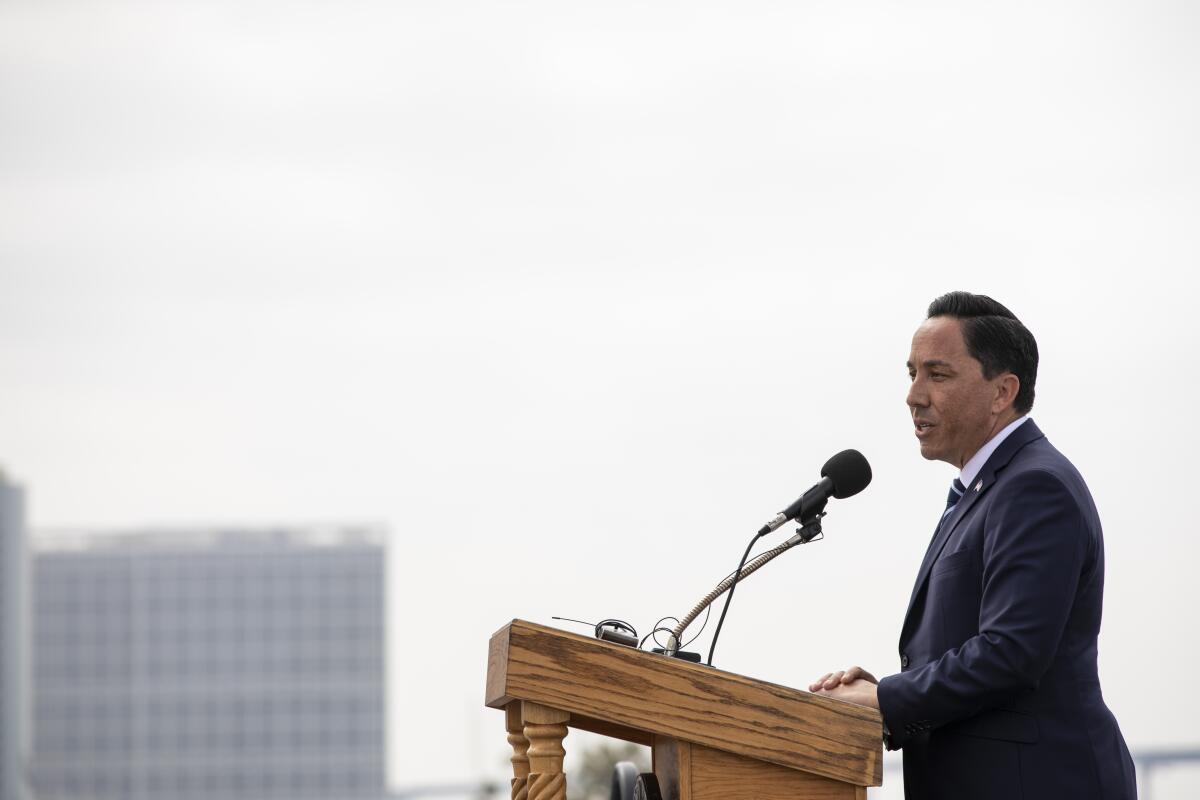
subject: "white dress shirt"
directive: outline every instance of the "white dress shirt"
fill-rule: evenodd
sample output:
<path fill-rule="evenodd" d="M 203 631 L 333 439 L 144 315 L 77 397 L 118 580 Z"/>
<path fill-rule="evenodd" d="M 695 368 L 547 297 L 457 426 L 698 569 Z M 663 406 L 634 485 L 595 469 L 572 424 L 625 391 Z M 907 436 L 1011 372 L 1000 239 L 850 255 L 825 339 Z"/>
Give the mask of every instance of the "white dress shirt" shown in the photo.
<path fill-rule="evenodd" d="M 964 488 L 971 488 L 971 484 L 989 458 L 1007 437 L 1029 418 L 1028 415 L 1023 415 L 1012 422 L 989 440 L 970 458 L 962 468 L 959 479 Z"/>

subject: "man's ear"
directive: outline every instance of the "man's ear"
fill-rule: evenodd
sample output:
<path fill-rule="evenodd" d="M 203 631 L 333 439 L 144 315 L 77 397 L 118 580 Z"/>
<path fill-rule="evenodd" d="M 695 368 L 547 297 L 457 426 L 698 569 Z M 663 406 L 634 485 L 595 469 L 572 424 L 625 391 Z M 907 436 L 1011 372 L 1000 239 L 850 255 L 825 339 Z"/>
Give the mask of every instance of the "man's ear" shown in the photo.
<path fill-rule="evenodd" d="M 998 415 L 1003 413 L 1014 405 L 1020 388 L 1020 381 L 1014 373 L 1005 373 L 997 377 L 994 382 L 995 394 L 992 405 L 992 412 Z"/>

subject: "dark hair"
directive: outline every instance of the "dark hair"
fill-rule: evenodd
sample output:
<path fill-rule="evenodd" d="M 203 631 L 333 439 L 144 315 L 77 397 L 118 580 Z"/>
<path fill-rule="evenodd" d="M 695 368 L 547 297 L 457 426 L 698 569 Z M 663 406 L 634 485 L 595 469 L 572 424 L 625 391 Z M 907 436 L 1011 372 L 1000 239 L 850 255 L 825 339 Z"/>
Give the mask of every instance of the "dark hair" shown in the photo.
<path fill-rule="evenodd" d="M 928 306 L 927 318 L 947 316 L 961 320 L 964 341 L 969 355 L 981 363 L 984 378 L 991 379 L 1004 372 L 1011 372 L 1019 379 L 1019 390 L 1013 406 L 1019 414 L 1026 414 L 1032 409 L 1038 362 L 1037 344 L 1032 334 L 1010 310 L 990 297 L 957 291 L 941 295 Z"/>

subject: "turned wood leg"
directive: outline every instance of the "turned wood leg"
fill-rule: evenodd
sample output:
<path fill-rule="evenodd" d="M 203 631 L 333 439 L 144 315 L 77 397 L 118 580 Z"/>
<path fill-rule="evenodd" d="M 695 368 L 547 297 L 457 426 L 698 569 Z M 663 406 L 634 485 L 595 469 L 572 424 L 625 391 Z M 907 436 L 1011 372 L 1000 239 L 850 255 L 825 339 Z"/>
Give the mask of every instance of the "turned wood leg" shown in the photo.
<path fill-rule="evenodd" d="M 511 800 L 528 800 L 528 779 L 530 772 L 530 761 L 527 753 L 530 743 L 523 733 L 524 725 L 522 714 L 521 701 L 513 701 L 507 705 L 505 709 L 508 740 L 513 749 L 513 754 L 511 758 L 514 776 L 511 783 Z"/>
<path fill-rule="evenodd" d="M 527 701 L 523 702 L 522 715 L 524 726 L 523 733 L 529 743 L 528 756 L 529 761 L 528 800 L 566 800 L 566 777 L 562 770 L 565 753 L 562 743 L 568 731 L 566 724 L 569 718 L 568 713 Z"/>

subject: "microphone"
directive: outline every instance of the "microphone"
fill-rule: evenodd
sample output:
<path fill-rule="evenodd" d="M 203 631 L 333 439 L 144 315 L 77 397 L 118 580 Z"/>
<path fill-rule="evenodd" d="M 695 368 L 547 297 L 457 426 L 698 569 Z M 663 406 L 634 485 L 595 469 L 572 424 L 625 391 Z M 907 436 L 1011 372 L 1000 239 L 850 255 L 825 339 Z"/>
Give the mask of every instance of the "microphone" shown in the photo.
<path fill-rule="evenodd" d="M 760 529 L 757 536 L 763 536 L 779 528 L 791 520 L 796 519 L 802 524 L 808 523 L 823 511 L 829 498 L 843 499 L 859 493 L 870 483 L 872 476 L 870 465 L 861 453 L 853 449 L 847 449 L 831 457 L 821 468 L 822 479 Z"/>

